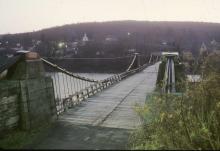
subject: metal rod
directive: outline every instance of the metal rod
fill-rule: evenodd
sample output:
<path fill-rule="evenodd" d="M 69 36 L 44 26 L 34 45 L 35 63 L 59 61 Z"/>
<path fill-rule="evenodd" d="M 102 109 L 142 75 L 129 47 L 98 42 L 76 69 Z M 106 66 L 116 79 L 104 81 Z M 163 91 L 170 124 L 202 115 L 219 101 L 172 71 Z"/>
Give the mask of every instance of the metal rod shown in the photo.
<path fill-rule="evenodd" d="M 69 98 L 70 92 L 69 86 L 68 82 L 69 84 L 68 79 L 68 75 L 65 74 L 66 83 L 67 85 L 68 96 Z"/>
<path fill-rule="evenodd" d="M 64 94 L 64 98 L 66 98 L 66 90 L 65 86 L 64 73 L 62 72 L 63 85 Z"/>

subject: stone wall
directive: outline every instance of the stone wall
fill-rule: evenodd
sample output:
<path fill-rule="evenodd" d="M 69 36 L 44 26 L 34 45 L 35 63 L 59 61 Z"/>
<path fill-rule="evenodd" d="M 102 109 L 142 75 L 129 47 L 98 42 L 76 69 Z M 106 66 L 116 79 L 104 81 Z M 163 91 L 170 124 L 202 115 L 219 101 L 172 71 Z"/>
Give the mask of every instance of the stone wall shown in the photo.
<path fill-rule="evenodd" d="M 19 87 L 19 82 L 17 81 L 1 81 L 0 84 L 0 131 L 18 127 L 19 125 L 20 114 L 19 113 L 19 92 L 20 94 Z"/>
<path fill-rule="evenodd" d="M 56 106 L 55 102 L 54 93 L 54 89 L 52 80 L 50 77 L 46 77 L 43 65 L 41 60 L 38 55 L 34 52 L 23 54 L 23 55 L 19 61 L 18 61 L 9 68 L 5 80 L 0 80 L 0 135 L 5 129 L 18 128 L 25 130 L 31 129 L 32 128 L 41 126 L 54 120 L 57 118 Z"/>
<path fill-rule="evenodd" d="M 52 79 L 48 77 L 43 78 L 23 80 L 11 81 L 7 80 L 3 81 L 0 81 L 0 134 L 5 130 L 13 129 L 18 128 L 25 130 L 43 125 L 43 124 L 51 122 L 57 118 L 56 105 L 55 106 L 54 92 Z"/>

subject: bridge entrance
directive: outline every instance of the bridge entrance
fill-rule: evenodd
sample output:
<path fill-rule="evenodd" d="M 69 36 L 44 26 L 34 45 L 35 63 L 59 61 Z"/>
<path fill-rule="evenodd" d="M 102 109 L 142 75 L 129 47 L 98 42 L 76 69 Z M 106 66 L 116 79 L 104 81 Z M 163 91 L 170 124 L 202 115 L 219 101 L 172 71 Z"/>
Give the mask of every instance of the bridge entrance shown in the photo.
<path fill-rule="evenodd" d="M 155 88 L 156 81 L 159 63 L 156 64 L 149 66 L 141 72 L 137 73 L 133 76 L 128 77 L 117 84 L 113 85 L 107 89 L 103 90 L 102 93 L 96 93 L 94 96 L 83 101 L 78 105 L 72 108 L 71 108 L 59 115 L 58 121 L 51 131 L 49 132 L 47 137 L 29 148 L 42 149 L 126 149 L 130 133 L 137 127 L 139 126 L 141 122 L 135 110 L 135 104 L 143 105 L 145 102 L 146 96 L 152 92 Z"/>
<path fill-rule="evenodd" d="M 134 110 L 135 104 L 144 104 L 146 95 L 154 90 L 156 81 L 158 67 L 158 63 L 154 64 L 154 62 L 158 60 L 159 57 L 152 56 L 144 64 L 140 64 L 137 53 L 134 56 L 131 63 L 125 71 L 102 80 L 97 80 L 77 75 L 43 58 L 39 58 L 35 53 L 31 53 L 25 52 L 26 61 L 20 62 L 20 59 L 24 57 L 16 56 L 16 61 L 11 62 L 0 69 L 0 71 L 6 73 L 2 78 L 9 80 L 13 75 L 12 69 L 18 69 L 16 64 L 18 61 L 25 71 L 25 78 L 32 78 L 37 68 L 31 68 L 35 62 L 41 62 L 39 65 L 40 76 L 44 77 L 42 62 L 51 73 L 46 75 L 51 77 L 53 82 L 45 85 L 46 87 L 50 85 L 54 87 L 54 97 L 56 109 L 58 115 L 58 119 L 47 136 L 38 141 L 37 144 L 33 144 L 27 148 L 50 149 L 120 149 L 124 148 L 130 132 L 140 124 L 138 117 Z M 64 78 L 60 79 L 55 74 L 53 77 L 53 72 L 63 74 Z M 34 55 L 36 60 L 34 61 L 27 59 L 34 57 Z M 28 105 L 30 100 L 29 98 L 25 100 Z M 63 87 L 60 87 L 60 82 L 63 82 Z M 61 93 L 61 88 L 65 93 Z M 47 89 L 44 93 L 46 97 Z M 38 103 L 37 98 L 34 103 Z M 38 89 L 41 91 L 38 94 L 44 89 Z M 38 92 L 34 92 L 33 95 Z"/>

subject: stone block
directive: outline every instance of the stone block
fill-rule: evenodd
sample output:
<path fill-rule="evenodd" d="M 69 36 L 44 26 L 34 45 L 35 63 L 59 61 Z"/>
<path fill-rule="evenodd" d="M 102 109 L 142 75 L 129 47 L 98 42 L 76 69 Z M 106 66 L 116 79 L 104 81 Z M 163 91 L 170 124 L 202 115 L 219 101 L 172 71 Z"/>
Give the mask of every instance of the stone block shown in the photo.
<path fill-rule="evenodd" d="M 26 102 L 20 103 L 21 105 L 20 106 L 22 111 L 21 112 L 27 113 L 28 111 L 28 106 Z"/>
<path fill-rule="evenodd" d="M 0 104 L 2 105 L 7 104 L 7 97 L 2 97 L 0 100 Z"/>
<path fill-rule="evenodd" d="M 1 112 L 0 121 L 2 124 L 3 120 L 4 122 L 7 117 L 7 114 L 2 114 Z"/>
<path fill-rule="evenodd" d="M 18 88 L 19 86 L 19 81 L 13 80 L 15 81 L 9 80 L 11 81 L 6 81 L 7 87 L 9 90 L 13 88 Z"/>
<path fill-rule="evenodd" d="M 8 105 L 6 104 L 0 104 L 0 109 L 1 113 L 3 113 L 7 112 L 8 108 Z"/>
<path fill-rule="evenodd" d="M 26 63 L 23 61 L 21 61 L 19 62 L 9 69 L 8 74 L 9 75 L 7 75 L 9 79 L 16 79 L 14 80 L 26 79 L 27 75 L 26 74 Z"/>
<path fill-rule="evenodd" d="M 42 62 L 39 58 L 39 60 L 28 60 L 26 61 L 27 65 L 27 72 L 26 70 L 27 74 L 27 78 L 29 79 L 33 79 L 40 78 L 45 76 L 45 73 Z"/>
<path fill-rule="evenodd" d="M 16 95 L 12 95 L 14 96 L 4 97 L 0 100 L 0 104 L 8 104 L 12 103 L 17 102 L 18 98 L 18 96 Z"/>
<path fill-rule="evenodd" d="M 20 93 L 20 89 L 19 86 L 16 86 L 8 88 L 8 94 L 10 95 L 19 94 Z"/>
<path fill-rule="evenodd" d="M 50 77 L 46 77 L 45 80 L 46 84 L 46 88 L 53 88 L 53 81 Z"/>
<path fill-rule="evenodd" d="M 18 114 L 17 116 L 10 117 L 10 118 L 6 120 L 5 125 L 7 126 L 12 125 L 18 122 L 19 118 Z"/>
<path fill-rule="evenodd" d="M 38 102 L 42 100 L 41 98 L 46 99 L 45 89 L 40 89 L 33 91 L 29 91 L 28 94 L 28 99 L 30 102 L 38 100 Z"/>
<path fill-rule="evenodd" d="M 29 112 L 27 111 L 28 112 L 24 111 L 21 111 L 20 113 L 21 125 L 20 125 L 23 130 L 27 130 L 30 129 L 30 125 Z"/>
<path fill-rule="evenodd" d="M 7 116 L 10 116 L 19 115 L 18 106 L 17 104 L 13 104 L 13 106 L 9 106 L 11 107 L 7 110 Z"/>
<path fill-rule="evenodd" d="M 0 93 L 1 91 L 0 96 L 0 102 L 2 98 L 8 96 L 9 92 L 8 94 L 8 89 L 4 87 L 5 88 L 0 88 Z"/>
<path fill-rule="evenodd" d="M 41 90 L 41 89 L 45 89 L 46 87 L 45 80 L 43 79 L 34 79 L 30 80 L 27 80 L 27 85 L 28 93 Z"/>

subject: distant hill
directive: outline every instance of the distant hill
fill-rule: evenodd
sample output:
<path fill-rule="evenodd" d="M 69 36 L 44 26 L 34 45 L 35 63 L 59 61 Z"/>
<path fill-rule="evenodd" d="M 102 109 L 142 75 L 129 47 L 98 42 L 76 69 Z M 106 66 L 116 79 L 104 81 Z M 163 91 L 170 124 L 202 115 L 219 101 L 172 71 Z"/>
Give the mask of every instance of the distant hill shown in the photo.
<path fill-rule="evenodd" d="M 71 24 L 55 27 L 45 29 L 38 31 L 27 33 L 4 35 L 1 38 L 1 42 L 8 41 L 12 44 L 19 42 L 23 44 L 27 43 L 31 39 L 39 40 L 56 41 L 73 41 L 80 40 L 83 36 L 85 32 L 89 39 L 97 42 L 101 42 L 109 35 L 116 37 L 120 42 L 126 48 L 131 45 L 143 51 L 160 51 L 165 48 L 165 44 L 169 45 L 181 50 L 191 50 L 194 54 L 198 50 L 202 43 L 210 43 L 211 40 L 215 39 L 216 41 L 220 41 L 220 24 L 216 23 L 190 22 L 172 22 L 156 21 L 152 22 L 148 21 L 112 21 L 108 22 L 93 22 L 85 23 Z M 126 39 L 130 38 L 130 40 Z M 130 33 L 130 35 L 127 34 Z"/>

